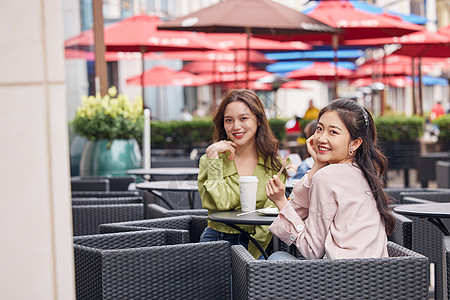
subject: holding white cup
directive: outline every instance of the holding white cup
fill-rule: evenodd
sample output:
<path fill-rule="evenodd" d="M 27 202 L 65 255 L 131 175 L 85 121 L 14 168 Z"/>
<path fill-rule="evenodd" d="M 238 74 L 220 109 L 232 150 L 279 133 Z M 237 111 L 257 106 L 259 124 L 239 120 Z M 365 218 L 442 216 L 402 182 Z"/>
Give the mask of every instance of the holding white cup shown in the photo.
<path fill-rule="evenodd" d="M 256 200 L 258 183 L 259 179 L 255 176 L 240 176 L 238 181 L 239 183 L 240 193 L 241 209 L 243 212 L 252 211 L 256 210 Z"/>

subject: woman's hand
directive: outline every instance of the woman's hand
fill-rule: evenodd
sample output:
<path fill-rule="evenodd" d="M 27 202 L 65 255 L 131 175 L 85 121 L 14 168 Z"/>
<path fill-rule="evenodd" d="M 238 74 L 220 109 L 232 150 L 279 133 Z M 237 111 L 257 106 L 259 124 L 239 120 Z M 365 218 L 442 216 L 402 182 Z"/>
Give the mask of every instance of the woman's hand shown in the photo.
<path fill-rule="evenodd" d="M 308 173 L 308 178 L 309 186 L 311 183 L 311 179 L 314 174 L 320 169 L 329 164 L 326 162 L 320 162 L 317 158 L 317 153 L 314 146 L 314 142 L 313 139 L 314 135 L 312 135 L 312 136 L 308 138 L 306 142 L 308 153 L 310 154 L 314 161 L 314 163 Z"/>
<path fill-rule="evenodd" d="M 208 158 L 215 158 L 217 159 L 219 154 L 222 153 L 229 151 L 230 153 L 228 157 L 228 160 L 234 160 L 235 152 L 235 147 L 238 146 L 234 143 L 235 142 L 222 140 L 222 141 L 217 142 L 210 145 L 206 150 L 206 154 Z"/>
<path fill-rule="evenodd" d="M 266 186 L 266 194 L 269 199 L 273 202 L 275 203 L 279 210 L 281 210 L 288 202 L 285 195 L 285 186 L 279 178 L 275 175 L 268 182 Z"/>

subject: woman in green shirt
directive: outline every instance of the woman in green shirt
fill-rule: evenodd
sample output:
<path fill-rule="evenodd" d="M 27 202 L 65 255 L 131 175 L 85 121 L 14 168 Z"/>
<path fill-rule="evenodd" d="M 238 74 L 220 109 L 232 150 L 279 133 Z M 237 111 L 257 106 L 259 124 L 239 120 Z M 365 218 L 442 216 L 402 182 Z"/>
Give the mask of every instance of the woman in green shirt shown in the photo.
<path fill-rule="evenodd" d="M 255 93 L 249 90 L 230 90 L 220 104 L 213 118 L 214 126 L 214 142 L 206 150 L 206 154 L 201 157 L 199 166 L 198 185 L 203 206 L 210 212 L 217 211 L 238 210 L 241 206 L 238 180 L 240 176 L 257 176 L 258 180 L 257 198 L 256 209 L 267 207 L 273 203 L 266 197 L 265 186 L 273 175 L 277 174 L 282 165 L 281 159 L 278 155 L 278 148 L 279 144 L 268 123 L 262 102 Z M 256 258 L 260 256 L 259 250 L 251 242 L 248 246 L 248 239 L 238 231 L 224 224 L 208 220 L 208 226 L 202 234 L 200 241 L 226 240 L 233 244 L 242 244 L 248 247 L 250 253 Z M 240 227 L 252 235 L 265 250 L 273 235 L 267 230 L 268 226 L 241 225 Z M 285 171 L 281 179 L 284 183 L 286 176 Z"/>

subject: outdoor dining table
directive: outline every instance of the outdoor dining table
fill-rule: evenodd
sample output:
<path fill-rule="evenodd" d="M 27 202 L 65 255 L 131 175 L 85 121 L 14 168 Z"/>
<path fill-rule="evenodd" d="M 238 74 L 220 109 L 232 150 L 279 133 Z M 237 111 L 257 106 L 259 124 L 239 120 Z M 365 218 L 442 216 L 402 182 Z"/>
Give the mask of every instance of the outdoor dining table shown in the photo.
<path fill-rule="evenodd" d="M 208 217 L 211 221 L 223 223 L 237 230 L 249 238 L 262 254 L 267 261 L 268 255 L 259 243 L 248 233 L 237 225 L 270 225 L 276 219 L 276 215 L 268 215 L 261 213 L 257 211 L 241 215 L 239 215 L 243 213 L 241 210 L 236 210 L 232 211 L 223 211 L 211 213 Z"/>
<path fill-rule="evenodd" d="M 194 206 L 195 192 L 198 192 L 198 182 L 195 180 L 171 180 L 169 181 L 149 181 L 141 183 L 136 183 L 136 188 L 142 190 L 146 190 L 153 194 L 163 201 L 168 205 L 170 209 L 174 209 L 173 204 L 169 200 L 162 197 L 157 191 L 184 191 L 188 192 L 189 201 L 191 210 Z M 286 184 L 286 189 L 289 193 L 292 189 L 293 185 L 292 181 L 288 181 Z M 128 170 L 134 172 L 128 174 L 134 174 L 136 175 L 145 173 L 137 172 L 142 169 L 137 169 L 135 170 Z M 196 169 L 194 168 L 178 168 L 181 169 Z M 163 174 L 161 173 L 153 173 L 156 174 Z"/>
<path fill-rule="evenodd" d="M 446 236 L 450 235 L 449 231 L 442 221 L 441 218 L 450 218 L 450 203 L 428 203 L 426 204 L 410 204 L 400 205 L 393 208 L 393 211 L 400 214 L 408 216 L 412 216 L 422 218 L 426 218 L 430 222 L 439 228 Z"/>
<path fill-rule="evenodd" d="M 199 168 L 187 167 L 169 167 L 167 168 L 153 168 L 143 169 L 145 168 L 139 169 L 131 169 L 126 172 L 127 174 L 141 176 L 142 176 L 144 179 L 146 175 L 150 175 L 150 180 L 152 176 L 171 176 L 175 177 L 180 176 L 188 176 L 192 179 L 194 179 L 196 175 L 197 176 L 199 172 Z"/>
<path fill-rule="evenodd" d="M 189 206 L 192 210 L 194 207 L 195 192 L 198 191 L 198 182 L 195 180 L 179 180 L 181 181 L 173 180 L 169 181 L 152 181 L 135 184 L 137 189 L 144 190 L 148 191 L 156 196 L 166 203 L 170 209 L 174 209 L 173 204 L 167 199 L 166 199 L 159 194 L 158 191 L 179 191 L 184 192 L 188 192 Z"/>

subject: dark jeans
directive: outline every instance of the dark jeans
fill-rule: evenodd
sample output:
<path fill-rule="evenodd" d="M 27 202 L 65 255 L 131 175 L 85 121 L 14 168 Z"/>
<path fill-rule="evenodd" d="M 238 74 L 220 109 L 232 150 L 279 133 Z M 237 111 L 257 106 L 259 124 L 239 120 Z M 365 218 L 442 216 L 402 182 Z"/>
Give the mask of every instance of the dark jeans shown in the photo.
<path fill-rule="evenodd" d="M 217 231 L 209 227 L 207 227 L 203 232 L 200 238 L 200 242 L 206 242 L 223 240 L 227 241 L 232 245 L 241 245 L 248 249 L 248 245 L 249 241 L 248 239 L 245 235 L 241 234 L 230 234 Z"/>

